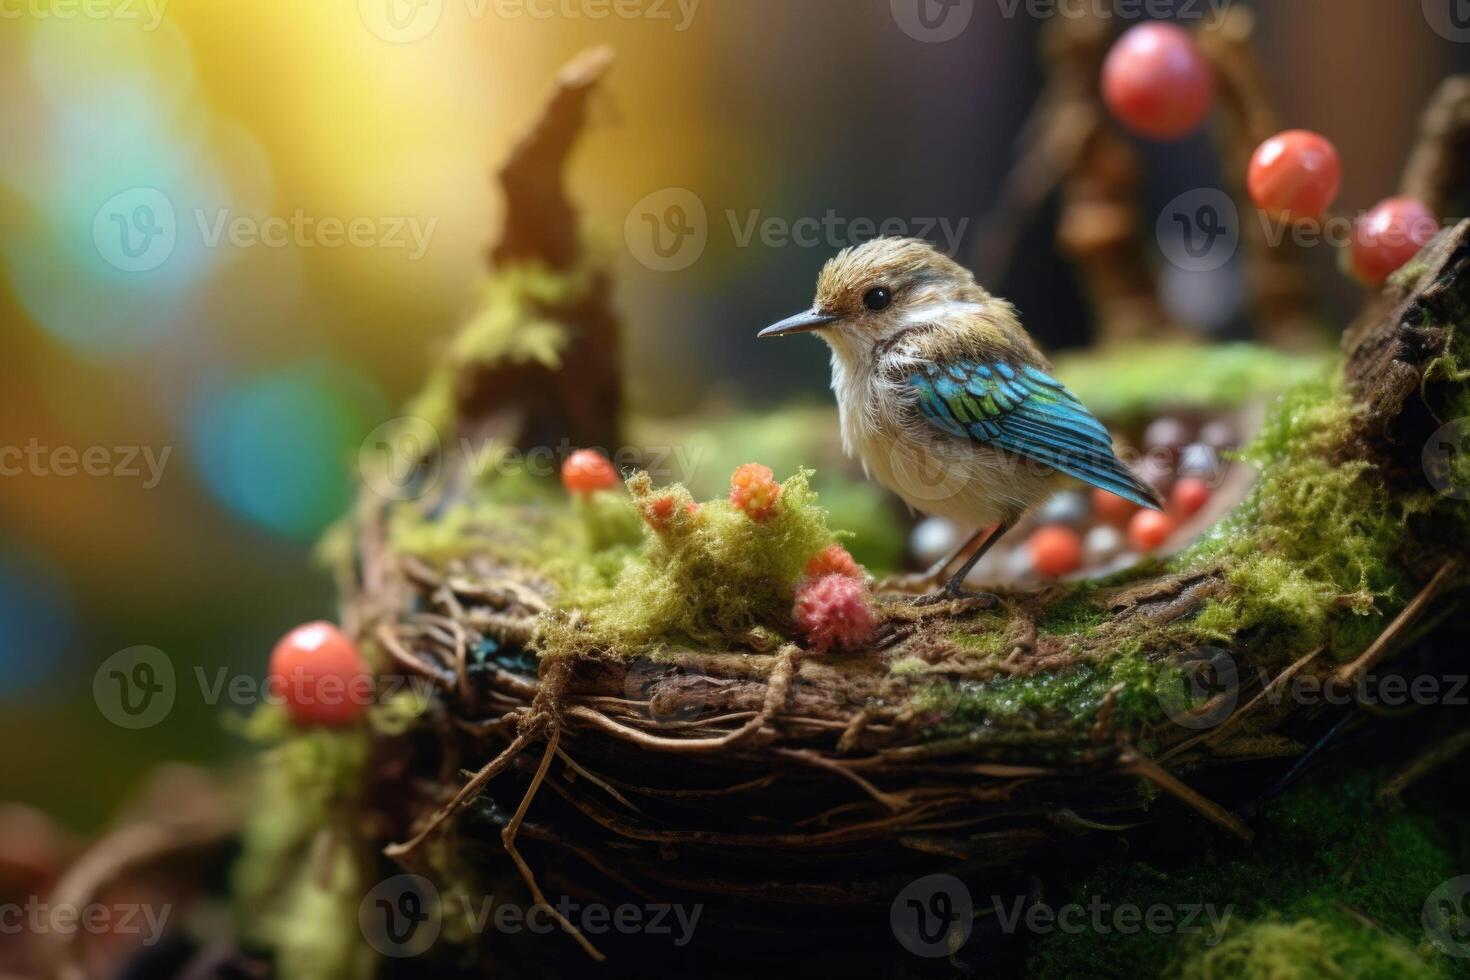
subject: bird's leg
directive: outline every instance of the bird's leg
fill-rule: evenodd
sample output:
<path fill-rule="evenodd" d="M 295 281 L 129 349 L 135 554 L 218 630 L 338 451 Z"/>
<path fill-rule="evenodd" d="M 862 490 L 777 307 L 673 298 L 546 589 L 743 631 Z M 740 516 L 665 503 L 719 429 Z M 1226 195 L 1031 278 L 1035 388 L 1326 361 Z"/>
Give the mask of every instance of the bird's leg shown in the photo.
<path fill-rule="evenodd" d="M 947 554 L 929 567 L 925 572 L 889 577 L 878 582 L 874 587 L 876 592 L 906 592 L 929 591 L 945 580 L 944 575 L 951 565 L 987 533 L 985 527 L 975 531 Z"/>
<path fill-rule="evenodd" d="M 987 593 L 969 593 L 964 588 L 964 583 L 971 570 L 988 551 L 1010 528 L 1013 522 L 1005 520 L 996 526 L 980 546 L 972 553 L 939 591 L 918 598 L 915 602 L 921 606 L 960 598 L 989 599 L 992 604 L 998 604 L 998 598 Z"/>

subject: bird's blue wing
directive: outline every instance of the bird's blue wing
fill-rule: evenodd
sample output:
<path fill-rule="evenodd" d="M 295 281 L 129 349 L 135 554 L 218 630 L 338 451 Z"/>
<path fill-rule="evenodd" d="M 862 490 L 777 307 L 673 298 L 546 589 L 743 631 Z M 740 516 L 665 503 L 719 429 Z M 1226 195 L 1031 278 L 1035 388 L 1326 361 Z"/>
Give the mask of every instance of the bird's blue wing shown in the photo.
<path fill-rule="evenodd" d="M 1004 360 L 958 360 L 926 364 L 909 378 L 921 415 L 941 430 L 956 437 L 966 437 L 1045 464 L 1061 472 L 1146 507 L 1161 508 L 1157 495 L 1114 456 L 1110 434 L 1079 400 L 1059 382 L 1037 367 Z"/>

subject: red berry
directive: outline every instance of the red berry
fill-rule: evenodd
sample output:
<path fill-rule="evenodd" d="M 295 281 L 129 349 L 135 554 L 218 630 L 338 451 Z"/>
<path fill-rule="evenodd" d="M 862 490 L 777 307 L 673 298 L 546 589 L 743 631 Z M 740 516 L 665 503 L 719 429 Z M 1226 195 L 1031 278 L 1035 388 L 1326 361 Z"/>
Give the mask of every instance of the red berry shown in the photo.
<path fill-rule="evenodd" d="M 866 580 L 866 571 L 841 544 L 834 543 L 810 559 L 805 566 L 805 575 L 809 578 L 819 578 L 828 574 L 837 574 L 860 580 Z"/>
<path fill-rule="evenodd" d="M 271 654 L 269 672 L 272 693 L 280 696 L 293 720 L 301 725 L 342 726 L 352 723 L 361 716 L 372 699 L 373 681 L 354 643 L 332 623 L 317 621 L 297 627 L 279 641 Z"/>
<path fill-rule="evenodd" d="M 1139 510 L 1129 523 L 1128 534 L 1129 543 L 1138 552 L 1149 552 L 1159 548 L 1175 531 L 1175 522 L 1164 513 L 1152 510 Z"/>
<path fill-rule="evenodd" d="M 1439 231 L 1439 222 L 1426 206 L 1414 198 L 1396 197 L 1382 201 L 1358 221 L 1354 231 L 1351 255 L 1352 271 L 1364 284 L 1372 286 L 1381 285 L 1393 273 L 1416 256 L 1420 250 Z"/>
<path fill-rule="evenodd" d="M 1196 477 L 1184 477 L 1174 485 L 1170 498 L 1170 511 L 1176 519 L 1185 520 L 1198 512 L 1208 500 L 1211 494 L 1209 486 L 1203 479 Z"/>
<path fill-rule="evenodd" d="M 593 449 L 578 449 L 569 456 L 562 467 L 561 478 L 566 489 L 573 494 L 584 494 L 616 487 L 620 482 L 619 475 L 607 458 Z"/>
<path fill-rule="evenodd" d="M 753 520 L 764 521 L 775 513 L 781 488 L 769 467 L 756 463 L 747 463 L 738 467 L 732 476 L 729 502 Z"/>
<path fill-rule="evenodd" d="M 1083 555 L 1081 538 L 1074 530 L 1063 525 L 1050 525 L 1038 529 L 1027 542 L 1032 565 L 1036 573 L 1044 577 L 1060 577 L 1081 568 Z"/>
<path fill-rule="evenodd" d="M 1125 524 L 1138 508 L 1133 502 L 1102 489 L 1094 489 L 1092 497 L 1092 508 L 1099 521 L 1103 523 L 1121 526 Z"/>
<path fill-rule="evenodd" d="M 834 573 L 807 582 L 798 589 L 793 609 L 793 619 L 814 650 L 823 651 L 833 648 L 853 649 L 863 644 L 872 633 L 874 618 L 866 583 L 847 576 Z"/>
<path fill-rule="evenodd" d="M 1186 137 L 1198 128 L 1212 107 L 1215 89 L 1214 73 L 1188 32 L 1171 24 L 1154 22 L 1137 25 L 1124 33 L 1109 52 L 1102 71 L 1102 92 L 1109 109 L 1126 126 L 1143 137 L 1166 140 Z"/>
<path fill-rule="evenodd" d="M 1254 153 L 1248 172 L 1248 189 L 1255 206 L 1274 218 L 1319 219 L 1337 196 L 1341 182 L 1341 163 L 1335 146 L 1319 134 L 1305 130 L 1289 130 L 1272 137 L 1261 144 Z"/>

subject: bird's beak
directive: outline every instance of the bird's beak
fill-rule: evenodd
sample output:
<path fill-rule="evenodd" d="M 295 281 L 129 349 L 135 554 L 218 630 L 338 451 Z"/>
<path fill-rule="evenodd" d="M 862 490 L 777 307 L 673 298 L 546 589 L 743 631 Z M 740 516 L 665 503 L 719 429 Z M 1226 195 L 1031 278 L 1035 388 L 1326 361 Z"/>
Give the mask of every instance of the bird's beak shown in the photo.
<path fill-rule="evenodd" d="M 837 314 L 828 314 L 814 308 L 802 313 L 792 316 L 766 327 L 757 334 L 758 338 L 764 338 L 781 336 L 814 330 L 831 323 L 840 318 Z"/>

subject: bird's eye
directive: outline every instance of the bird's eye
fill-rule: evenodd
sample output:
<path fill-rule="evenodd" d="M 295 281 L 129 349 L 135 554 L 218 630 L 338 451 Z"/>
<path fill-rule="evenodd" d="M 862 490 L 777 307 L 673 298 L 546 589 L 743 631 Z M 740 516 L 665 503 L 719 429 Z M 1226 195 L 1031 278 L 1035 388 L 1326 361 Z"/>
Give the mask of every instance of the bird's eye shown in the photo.
<path fill-rule="evenodd" d="M 867 309 L 874 311 L 881 311 L 890 305 L 892 298 L 890 290 L 885 287 L 876 287 L 867 291 L 862 299 Z"/>

